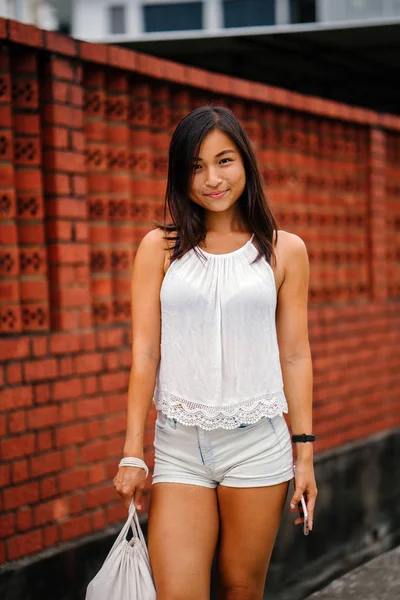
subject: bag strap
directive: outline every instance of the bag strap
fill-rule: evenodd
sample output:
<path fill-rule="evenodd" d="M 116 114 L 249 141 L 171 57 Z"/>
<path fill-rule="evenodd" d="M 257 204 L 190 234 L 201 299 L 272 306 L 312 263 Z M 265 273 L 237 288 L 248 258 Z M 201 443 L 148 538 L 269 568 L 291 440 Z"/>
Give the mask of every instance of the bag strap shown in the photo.
<path fill-rule="evenodd" d="M 131 525 L 132 531 L 134 537 L 138 537 L 146 549 L 147 551 L 146 543 L 140 526 L 133 498 L 132 499 L 129 508 L 129 517 Z"/>
<path fill-rule="evenodd" d="M 132 517 L 129 513 L 127 520 L 121 530 L 115 541 L 108 554 L 105 560 L 107 560 L 115 550 L 121 543 L 124 539 L 125 540 L 129 529 L 131 525 L 131 521 Z"/>
<path fill-rule="evenodd" d="M 148 551 L 146 543 L 138 519 L 136 510 L 133 499 L 132 500 L 129 507 L 129 511 L 127 519 L 118 536 L 115 541 L 106 558 L 107 559 L 115 550 L 126 538 L 129 528 L 131 528 L 134 538 L 139 538 L 146 552 L 147 557 L 148 555 Z"/>

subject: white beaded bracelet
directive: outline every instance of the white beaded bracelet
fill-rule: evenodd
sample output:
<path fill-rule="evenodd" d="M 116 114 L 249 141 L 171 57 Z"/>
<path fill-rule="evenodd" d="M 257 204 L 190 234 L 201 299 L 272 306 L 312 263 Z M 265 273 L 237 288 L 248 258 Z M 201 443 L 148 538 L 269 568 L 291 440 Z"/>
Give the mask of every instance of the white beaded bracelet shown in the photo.
<path fill-rule="evenodd" d="M 145 462 L 141 459 L 134 457 L 126 457 L 122 458 L 118 466 L 119 467 L 126 466 L 139 467 L 145 470 L 146 478 L 147 478 L 149 471 L 149 470 Z"/>

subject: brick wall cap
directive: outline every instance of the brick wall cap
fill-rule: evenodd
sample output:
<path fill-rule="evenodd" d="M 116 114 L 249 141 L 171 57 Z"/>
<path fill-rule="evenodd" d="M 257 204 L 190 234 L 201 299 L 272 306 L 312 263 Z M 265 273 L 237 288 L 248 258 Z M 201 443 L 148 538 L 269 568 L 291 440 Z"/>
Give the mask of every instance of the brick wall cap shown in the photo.
<path fill-rule="evenodd" d="M 51 51 L 70 56 L 76 56 L 78 53 L 78 42 L 73 38 L 69 36 L 53 31 L 44 31 L 44 44 L 47 49 Z"/>
<path fill-rule="evenodd" d="M 106 44 L 86 42 L 87 41 L 77 41 L 79 49 L 79 54 L 82 59 L 89 62 L 93 62 L 101 64 L 108 64 L 108 52 L 109 48 Z"/>
<path fill-rule="evenodd" d="M 14 42 L 39 48 L 43 47 L 52 52 L 69 56 L 80 56 L 83 61 L 93 62 L 132 72 L 136 72 L 146 76 L 213 92 L 261 102 L 343 121 L 348 121 L 370 126 L 381 126 L 398 131 L 400 127 L 400 118 L 395 115 L 380 113 L 368 109 L 314 96 L 309 96 L 296 92 L 218 73 L 213 73 L 201 68 L 189 66 L 173 61 L 156 57 L 130 49 L 112 45 L 75 40 L 57 32 L 44 31 L 34 26 L 18 22 L 14 20 L 0 19 L 0 38 L 7 38 Z"/>
<path fill-rule="evenodd" d="M 44 44 L 44 40 L 43 37 L 44 31 L 33 25 L 23 23 L 10 19 L 8 22 L 8 37 L 11 41 L 22 44 L 38 48 L 42 48 Z"/>
<path fill-rule="evenodd" d="M 7 38 L 7 20 L 3 18 L 0 18 L 0 39 L 3 39 Z"/>

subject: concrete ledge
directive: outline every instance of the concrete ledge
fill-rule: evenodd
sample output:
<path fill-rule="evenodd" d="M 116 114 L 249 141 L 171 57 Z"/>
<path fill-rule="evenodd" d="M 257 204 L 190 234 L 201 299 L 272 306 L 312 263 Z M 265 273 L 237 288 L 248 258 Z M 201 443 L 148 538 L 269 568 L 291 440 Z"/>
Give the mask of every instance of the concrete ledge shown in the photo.
<path fill-rule="evenodd" d="M 346 600 L 350 599 L 375 600 L 379 597 L 380 600 L 393 600 L 400 595 L 400 545 L 398 547 L 380 556 L 357 568 L 331 583 L 324 589 L 309 596 L 307 600 L 336 600 L 334 599 Z"/>

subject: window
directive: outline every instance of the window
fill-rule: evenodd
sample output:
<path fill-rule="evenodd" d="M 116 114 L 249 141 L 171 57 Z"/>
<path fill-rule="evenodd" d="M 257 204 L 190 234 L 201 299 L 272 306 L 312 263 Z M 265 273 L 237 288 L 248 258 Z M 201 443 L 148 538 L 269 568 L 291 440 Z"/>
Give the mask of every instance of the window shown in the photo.
<path fill-rule="evenodd" d="M 348 18 L 356 19 L 358 18 L 362 19 L 367 18 L 381 17 L 384 16 L 384 4 L 383 0 L 351 0 L 348 2 L 346 2 L 347 6 L 347 14 Z"/>
<path fill-rule="evenodd" d="M 122 34 L 126 33 L 126 13 L 124 5 L 115 5 L 109 7 L 109 12 L 110 20 L 109 18 L 110 32 L 112 34 Z"/>
<path fill-rule="evenodd" d="M 224 25 L 226 28 L 233 27 L 245 27 L 271 25 L 275 25 L 275 0 L 223 0 L 223 5 Z"/>
<path fill-rule="evenodd" d="M 153 4 L 142 7 L 144 10 L 144 24 L 146 32 L 153 32 L 195 30 L 202 29 L 203 25 L 202 10 L 202 2 L 187 2 L 183 3 Z"/>
<path fill-rule="evenodd" d="M 290 23 L 307 23 L 316 21 L 316 4 L 315 0 L 290 0 Z"/>

